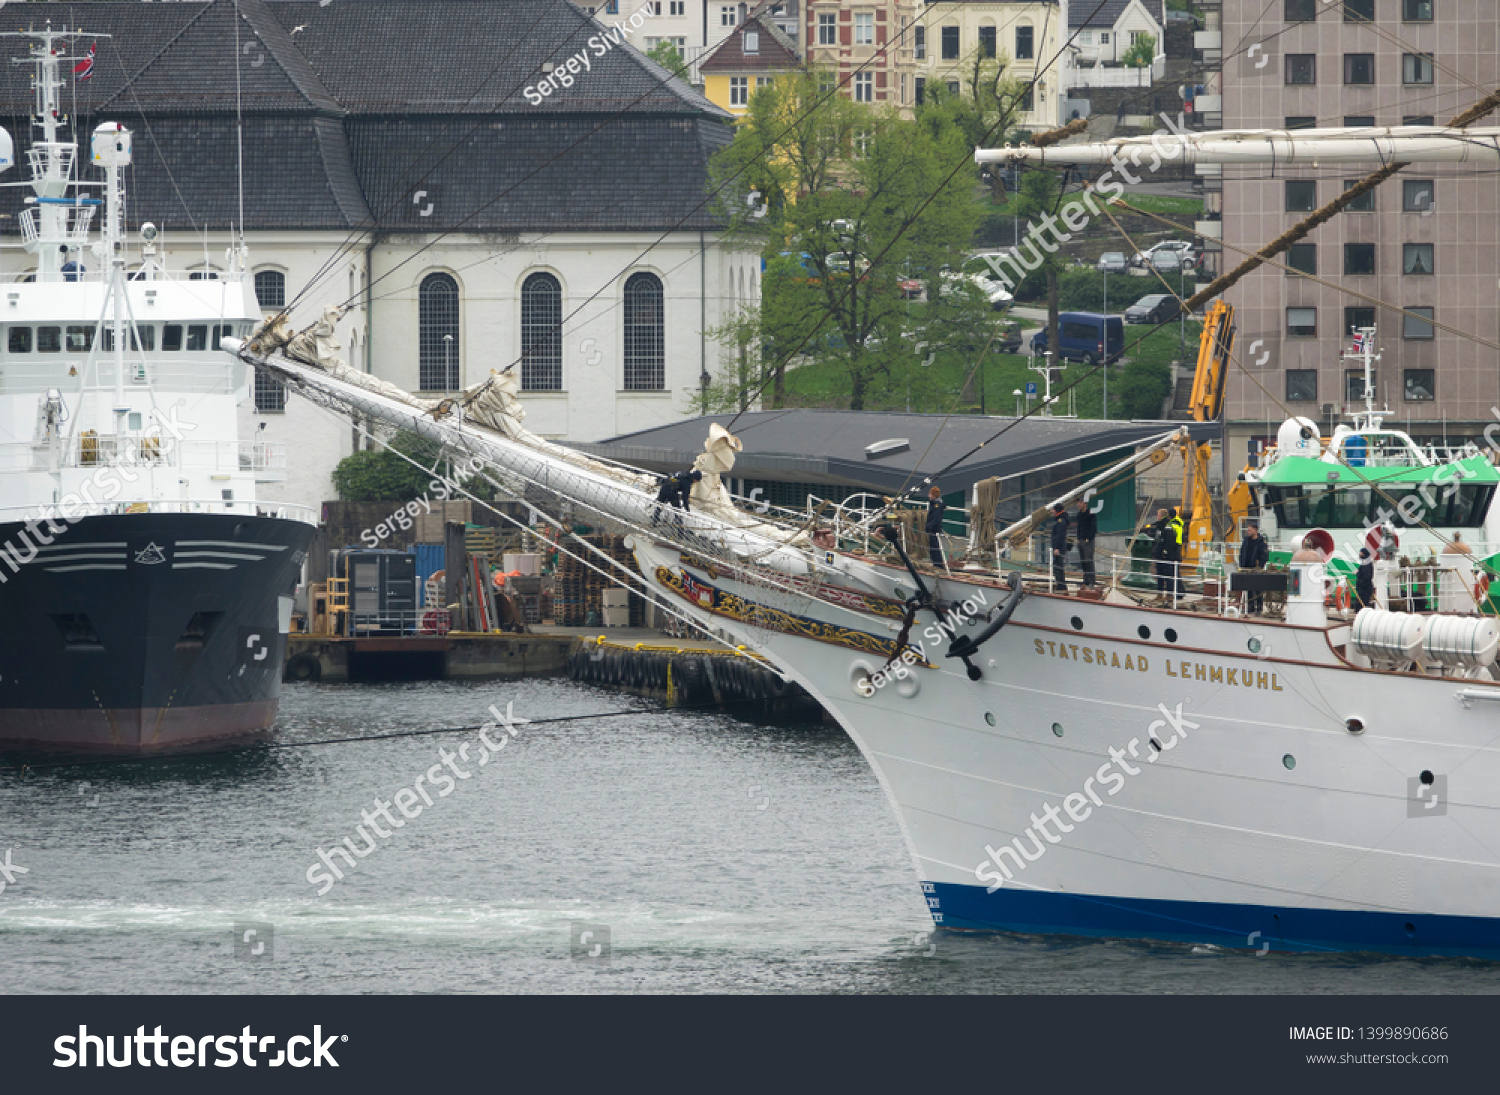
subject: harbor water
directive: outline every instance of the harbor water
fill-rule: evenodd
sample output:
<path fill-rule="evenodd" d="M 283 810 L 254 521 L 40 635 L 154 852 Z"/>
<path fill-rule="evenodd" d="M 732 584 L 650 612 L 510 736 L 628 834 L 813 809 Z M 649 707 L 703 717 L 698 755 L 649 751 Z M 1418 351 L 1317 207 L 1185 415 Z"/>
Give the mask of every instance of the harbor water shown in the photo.
<path fill-rule="evenodd" d="M 288 684 L 272 749 L 149 762 L 55 767 L 0 773 L 0 862 L 10 862 L 0 899 L 0 988 L 9 993 L 1376 993 L 1500 993 L 1500 963 L 1355 955 L 1261 957 L 1188 946 L 935 932 L 893 814 L 863 757 L 839 729 L 817 722 L 766 724 L 724 712 L 664 710 L 655 702 L 553 677 L 495 683 L 413 682 L 379 685 Z M 480 767 L 475 729 L 411 736 L 410 731 L 480 725 L 491 707 L 511 720 L 505 746 Z"/>

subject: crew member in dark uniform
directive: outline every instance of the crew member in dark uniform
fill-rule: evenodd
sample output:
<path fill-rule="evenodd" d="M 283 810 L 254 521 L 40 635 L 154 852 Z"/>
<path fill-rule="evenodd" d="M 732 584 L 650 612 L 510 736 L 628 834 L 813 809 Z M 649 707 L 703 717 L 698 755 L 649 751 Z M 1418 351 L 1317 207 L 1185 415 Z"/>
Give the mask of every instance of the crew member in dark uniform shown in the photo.
<path fill-rule="evenodd" d="M 1175 540 L 1175 534 L 1170 525 L 1170 510 L 1161 507 L 1157 513 L 1157 520 L 1151 527 L 1152 540 L 1151 553 L 1157 579 L 1158 601 L 1162 601 L 1170 597 L 1173 586 L 1173 572 L 1170 543 Z"/>
<path fill-rule="evenodd" d="M 1054 520 L 1050 541 L 1052 557 L 1053 588 L 1054 592 L 1066 593 L 1067 587 L 1065 569 L 1069 545 L 1069 521 L 1064 504 L 1056 501 L 1052 506 Z"/>
<path fill-rule="evenodd" d="M 656 497 L 655 502 L 679 509 L 684 512 L 690 512 L 690 494 L 693 484 L 702 479 L 702 473 L 696 469 L 679 472 L 663 480 Z M 653 512 L 651 525 L 657 526 L 661 516 L 661 510 L 659 505 Z M 679 514 L 677 521 L 680 526 L 682 520 Z"/>
<path fill-rule="evenodd" d="M 1239 553 L 1238 563 L 1240 571 L 1263 570 L 1269 563 L 1269 548 L 1267 542 L 1260 536 L 1257 524 L 1251 523 L 1246 526 Z M 1259 591 L 1251 591 L 1246 594 L 1246 614 L 1258 614 L 1264 610 L 1264 593 Z"/>
<path fill-rule="evenodd" d="M 1359 555 L 1360 564 L 1356 571 L 1355 595 L 1359 608 L 1376 608 L 1374 580 L 1374 561 L 1368 548 L 1361 548 Z"/>
<path fill-rule="evenodd" d="M 930 560 L 934 567 L 941 569 L 945 566 L 940 539 L 946 505 L 942 499 L 941 489 L 935 485 L 930 488 L 928 507 L 925 520 L 924 529 L 928 536 Z"/>
<path fill-rule="evenodd" d="M 1074 524 L 1074 535 L 1078 550 L 1083 577 L 1082 588 L 1095 588 L 1096 578 L 1094 555 L 1094 544 L 1097 533 L 1097 517 L 1090 509 L 1087 499 L 1081 498 L 1078 502 L 1078 509 Z"/>

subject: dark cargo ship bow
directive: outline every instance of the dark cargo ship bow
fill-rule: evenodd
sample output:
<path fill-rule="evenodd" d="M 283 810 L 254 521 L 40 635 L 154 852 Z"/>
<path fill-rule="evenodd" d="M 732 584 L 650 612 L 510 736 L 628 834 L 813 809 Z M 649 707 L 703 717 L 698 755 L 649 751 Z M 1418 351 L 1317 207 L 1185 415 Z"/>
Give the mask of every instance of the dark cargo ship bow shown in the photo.
<path fill-rule="evenodd" d="M 61 529 L 44 523 L 0 524 L 0 749 L 134 753 L 191 748 L 251 738 L 269 729 L 276 716 L 293 592 L 315 528 L 301 521 L 231 514 L 144 513 L 88 516 Z"/>

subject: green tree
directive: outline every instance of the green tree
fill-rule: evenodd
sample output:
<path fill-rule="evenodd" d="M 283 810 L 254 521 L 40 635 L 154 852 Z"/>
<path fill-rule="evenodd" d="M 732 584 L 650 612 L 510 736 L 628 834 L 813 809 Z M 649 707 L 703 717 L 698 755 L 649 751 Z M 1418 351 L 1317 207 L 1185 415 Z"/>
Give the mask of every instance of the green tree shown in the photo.
<path fill-rule="evenodd" d="M 1118 388 L 1123 417 L 1127 419 L 1155 419 L 1162 416 L 1164 403 L 1171 391 L 1170 366 L 1165 362 L 1137 358 L 1130 361 L 1123 369 Z"/>
<path fill-rule="evenodd" d="M 689 67 L 672 41 L 664 38 L 645 53 L 648 58 L 677 77 L 685 79 Z"/>
<path fill-rule="evenodd" d="M 1049 250 L 1044 232 L 1037 229 L 1038 223 L 1055 214 L 1060 205 L 1061 187 L 1056 174 L 1047 170 L 1032 169 L 1024 172 L 1013 206 L 1017 215 L 1027 220 L 1028 236 L 1022 248 L 1040 261 L 1040 273 L 1045 282 L 1048 313 L 1047 345 L 1055 351 L 1061 346 L 1059 335 L 1059 278 L 1063 262 L 1059 245 L 1053 243 Z M 1054 365 L 1061 365 L 1060 358 L 1054 357 Z"/>
<path fill-rule="evenodd" d="M 787 361 L 797 349 L 817 360 L 837 361 L 847 378 L 848 407 L 863 410 L 873 385 L 888 382 L 922 339 L 907 331 L 909 307 L 897 287 L 904 278 L 925 276 L 931 286 L 941 265 L 958 266 L 978 224 L 972 146 L 954 111 L 924 111 L 918 122 L 903 120 L 894 109 L 856 103 L 830 90 L 832 85 L 815 70 L 786 76 L 753 94 L 733 143 L 715 159 L 711 178 L 731 238 L 768 256 L 759 309 L 731 319 L 711 334 L 739 358 L 740 347 L 752 347 L 742 372 L 717 384 L 713 398 L 736 406 L 749 397 L 746 388 L 771 383 L 771 406 L 781 406 Z"/>
<path fill-rule="evenodd" d="M 447 468 L 439 446 L 415 433 L 402 430 L 385 446 L 370 450 L 357 451 L 339 462 L 332 475 L 334 485 L 343 501 L 409 501 L 430 492 L 432 480 L 446 474 Z M 491 498 L 494 489 L 485 480 L 475 477 L 462 484 L 464 489 L 482 499 Z"/>
<path fill-rule="evenodd" d="M 1154 61 L 1156 54 L 1156 37 L 1149 35 L 1140 35 L 1131 44 L 1120 59 L 1126 67 L 1149 67 Z"/>

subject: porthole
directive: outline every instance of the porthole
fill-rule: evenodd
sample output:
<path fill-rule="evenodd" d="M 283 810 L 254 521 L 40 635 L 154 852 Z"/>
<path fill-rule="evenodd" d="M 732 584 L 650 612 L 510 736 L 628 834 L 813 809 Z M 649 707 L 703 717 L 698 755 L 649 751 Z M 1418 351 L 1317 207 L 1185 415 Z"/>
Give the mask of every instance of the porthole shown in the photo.
<path fill-rule="evenodd" d="M 1173 629 L 1169 628 L 1164 631 L 1164 636 L 1167 641 L 1173 643 L 1177 642 L 1178 638 L 1178 633 Z"/>
<path fill-rule="evenodd" d="M 1291 754 L 1285 754 L 1282 759 L 1282 763 L 1287 770 L 1291 770 L 1295 769 L 1297 763 L 1295 757 Z"/>
<path fill-rule="evenodd" d="M 984 714 L 984 720 L 989 726 L 994 727 L 997 721 L 995 715 L 991 712 L 986 711 Z"/>
<path fill-rule="evenodd" d="M 1408 922 L 1404 924 L 1405 932 L 1409 938 L 1415 938 L 1416 934 L 1416 929 L 1414 923 Z"/>
<path fill-rule="evenodd" d="M 1071 626 L 1076 630 L 1081 631 L 1083 628 L 1083 622 L 1079 616 L 1073 616 L 1070 620 Z"/>
<path fill-rule="evenodd" d="M 1247 649 L 1253 654 L 1259 654 L 1262 649 L 1262 643 L 1259 636 L 1253 636 L 1247 642 Z"/>
<path fill-rule="evenodd" d="M 895 586 L 893 590 L 893 595 L 896 599 L 904 601 L 907 597 L 907 594 L 903 587 L 899 586 Z"/>
<path fill-rule="evenodd" d="M 1419 779 L 1421 783 L 1428 786 L 1432 785 L 1435 779 L 1434 774 L 1429 770 L 1425 770 L 1421 772 Z"/>
<path fill-rule="evenodd" d="M 1060 723 L 1054 722 L 1051 727 L 1053 734 L 1060 738 L 1064 735 L 1064 729 Z"/>
<path fill-rule="evenodd" d="M 1345 720 L 1345 724 L 1346 730 L 1352 734 L 1360 734 L 1365 728 L 1363 721 L 1358 718 L 1352 717 Z"/>
<path fill-rule="evenodd" d="M 1151 635 L 1150 628 L 1144 625 L 1138 626 L 1138 634 L 1141 639 L 1150 639 Z"/>

